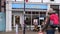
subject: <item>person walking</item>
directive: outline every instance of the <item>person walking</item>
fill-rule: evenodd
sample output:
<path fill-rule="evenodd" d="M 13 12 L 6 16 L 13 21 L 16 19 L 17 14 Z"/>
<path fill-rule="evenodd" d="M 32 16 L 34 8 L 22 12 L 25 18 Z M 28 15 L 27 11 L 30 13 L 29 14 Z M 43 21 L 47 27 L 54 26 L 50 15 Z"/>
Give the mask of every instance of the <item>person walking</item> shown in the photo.
<path fill-rule="evenodd" d="M 58 16 L 55 11 L 54 12 L 52 8 L 51 7 L 48 13 L 49 16 L 46 17 L 45 22 L 46 24 L 44 28 L 43 27 L 43 31 L 44 29 L 48 29 L 46 31 L 47 34 L 51 33 L 49 34 L 55 34 L 55 29 L 53 29 L 57 27 L 59 23 L 58 22 Z"/>

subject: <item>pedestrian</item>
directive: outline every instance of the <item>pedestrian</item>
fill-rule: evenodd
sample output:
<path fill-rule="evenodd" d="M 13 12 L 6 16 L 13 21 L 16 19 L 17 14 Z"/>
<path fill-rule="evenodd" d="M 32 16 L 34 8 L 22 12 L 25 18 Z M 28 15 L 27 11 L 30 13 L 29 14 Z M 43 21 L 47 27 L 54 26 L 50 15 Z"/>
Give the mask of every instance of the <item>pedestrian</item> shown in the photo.
<path fill-rule="evenodd" d="M 55 30 L 51 28 L 51 26 L 49 24 L 46 30 L 46 34 L 55 34 Z"/>
<path fill-rule="evenodd" d="M 50 16 L 50 25 L 54 28 L 58 27 L 59 23 L 58 17 L 57 13 L 53 12 L 55 13 L 51 13 Z"/>
<path fill-rule="evenodd" d="M 49 30 L 50 34 L 51 32 L 55 34 L 55 28 L 58 27 L 59 23 L 58 14 L 54 11 L 49 13 L 50 17 L 49 16 L 50 23 L 49 24 L 52 29 L 48 30 L 47 29 L 47 34 Z"/>
<path fill-rule="evenodd" d="M 16 24 L 16 34 L 18 34 L 18 24 Z"/>
<path fill-rule="evenodd" d="M 54 10 L 50 8 L 49 13 L 48 11 L 48 15 L 45 20 L 46 25 L 43 27 L 43 30 L 46 29 L 46 33 L 49 34 L 50 33 L 51 34 L 55 34 L 55 29 L 53 28 L 57 27 L 58 23 L 58 17 L 55 12 L 56 11 L 52 11 Z"/>

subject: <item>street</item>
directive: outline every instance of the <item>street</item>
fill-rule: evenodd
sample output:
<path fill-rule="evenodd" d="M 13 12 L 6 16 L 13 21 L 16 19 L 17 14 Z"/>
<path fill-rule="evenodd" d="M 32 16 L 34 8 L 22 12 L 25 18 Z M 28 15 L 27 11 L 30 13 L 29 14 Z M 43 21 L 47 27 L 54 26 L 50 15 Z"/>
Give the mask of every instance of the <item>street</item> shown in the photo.
<path fill-rule="evenodd" d="M 0 32 L 0 34 L 16 34 L 16 32 L 14 31 L 10 31 L 12 32 Z M 38 32 L 29 31 L 25 31 L 25 34 L 38 34 Z M 23 32 L 21 31 L 19 31 L 19 34 L 23 34 Z M 57 30 L 55 33 L 56 34 L 58 34 Z M 43 33 L 46 34 L 46 32 Z"/>

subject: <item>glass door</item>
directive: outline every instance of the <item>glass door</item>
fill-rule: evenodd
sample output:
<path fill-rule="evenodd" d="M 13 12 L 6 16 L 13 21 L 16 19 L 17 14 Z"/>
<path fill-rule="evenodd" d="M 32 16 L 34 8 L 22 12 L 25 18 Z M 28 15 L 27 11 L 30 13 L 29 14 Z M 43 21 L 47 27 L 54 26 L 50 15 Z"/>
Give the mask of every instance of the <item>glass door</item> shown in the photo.
<path fill-rule="evenodd" d="M 15 29 L 16 25 L 17 22 L 19 29 L 21 28 L 20 20 L 20 16 L 16 16 L 18 15 L 14 16 L 16 15 L 12 15 L 12 29 Z"/>

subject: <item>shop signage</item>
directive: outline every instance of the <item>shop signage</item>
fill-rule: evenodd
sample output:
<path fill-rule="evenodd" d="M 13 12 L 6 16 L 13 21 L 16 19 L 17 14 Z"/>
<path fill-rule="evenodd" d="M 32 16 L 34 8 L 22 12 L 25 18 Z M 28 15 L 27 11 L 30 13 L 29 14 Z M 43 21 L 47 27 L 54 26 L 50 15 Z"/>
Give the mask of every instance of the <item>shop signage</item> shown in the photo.
<path fill-rule="evenodd" d="M 48 7 L 48 5 L 44 4 L 25 4 L 25 8 L 27 8 L 32 9 L 30 8 L 35 9 L 47 9 Z M 20 8 L 24 8 L 24 4 L 18 4 L 14 3 L 13 5 L 12 3 L 12 8 L 18 8 L 16 9 Z"/>

